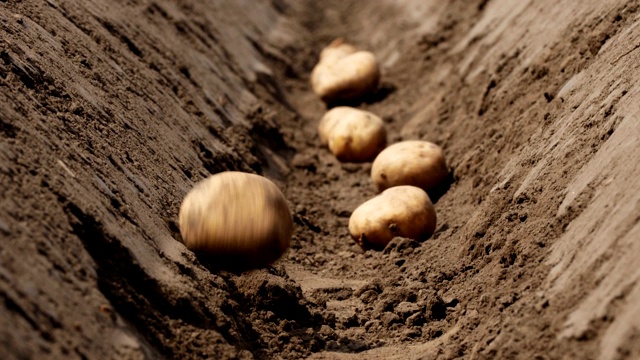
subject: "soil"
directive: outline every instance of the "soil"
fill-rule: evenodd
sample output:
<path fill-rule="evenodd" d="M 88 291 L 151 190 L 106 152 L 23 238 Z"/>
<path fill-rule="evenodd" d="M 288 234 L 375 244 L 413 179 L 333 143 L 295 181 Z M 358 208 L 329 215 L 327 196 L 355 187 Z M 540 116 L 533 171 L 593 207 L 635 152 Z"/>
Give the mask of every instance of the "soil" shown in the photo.
<path fill-rule="evenodd" d="M 457 1 L 302 1 L 90 0 L 0 1 L 0 322 L 0 348 L 4 359 L 459 359 L 640 359 L 640 205 L 640 137 L 639 2 L 610 0 L 574 3 L 495 0 Z M 363 250 L 350 237 L 346 226 L 353 209 L 376 194 L 369 175 L 371 164 L 341 163 L 319 144 L 316 126 L 327 108 L 311 91 L 308 78 L 322 48 L 339 36 L 377 54 L 383 71 L 379 92 L 356 105 L 384 118 L 391 142 L 420 138 L 443 146 L 451 173 L 450 181 L 432 195 L 438 216 L 437 232 L 424 242 L 396 237 L 383 251 Z M 259 173 L 277 182 L 289 201 L 295 224 L 291 249 L 270 267 L 241 273 L 221 270 L 183 247 L 176 218 L 182 198 L 196 182 L 225 169 Z"/>

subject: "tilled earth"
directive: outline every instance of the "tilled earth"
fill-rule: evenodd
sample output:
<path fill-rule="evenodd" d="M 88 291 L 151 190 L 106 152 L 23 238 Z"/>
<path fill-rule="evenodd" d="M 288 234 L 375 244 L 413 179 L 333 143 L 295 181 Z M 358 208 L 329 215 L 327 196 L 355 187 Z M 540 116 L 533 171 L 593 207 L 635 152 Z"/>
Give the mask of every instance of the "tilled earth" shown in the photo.
<path fill-rule="evenodd" d="M 86 358 L 91 359 L 300 359 L 496 359 L 629 359 L 640 358 L 640 191 L 640 94 L 638 2 L 612 0 L 562 4 L 556 1 L 340 1 L 51 0 L 45 1 L 0 1 L 0 318 L 0 349 L 4 359 Z M 382 251 L 363 250 L 348 236 L 347 223 L 354 208 L 376 194 L 369 176 L 371 164 L 340 163 L 318 143 L 317 123 L 327 109 L 309 88 L 309 76 L 321 49 L 338 36 L 377 54 L 384 74 L 377 94 L 356 105 L 384 118 L 391 142 L 421 138 L 443 146 L 451 172 L 450 180 L 433 196 L 439 221 L 435 235 L 424 243 L 398 237 Z M 197 181 L 227 169 L 267 175 L 284 190 L 294 217 L 295 231 L 291 249 L 271 267 L 239 274 L 223 271 L 197 257 L 182 245 L 176 218 L 181 199 Z"/>

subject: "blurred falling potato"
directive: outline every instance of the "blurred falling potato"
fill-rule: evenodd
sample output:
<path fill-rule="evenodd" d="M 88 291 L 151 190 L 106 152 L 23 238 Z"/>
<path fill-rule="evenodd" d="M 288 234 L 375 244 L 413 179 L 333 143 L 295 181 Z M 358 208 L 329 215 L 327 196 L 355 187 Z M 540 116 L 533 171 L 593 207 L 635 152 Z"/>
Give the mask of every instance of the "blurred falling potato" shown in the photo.
<path fill-rule="evenodd" d="M 435 209 L 427 193 L 421 189 L 413 186 L 398 186 L 390 188 L 373 198 L 360 205 L 352 214 L 349 221 L 349 232 L 353 239 L 363 248 L 382 249 L 395 237 L 404 237 L 420 241 L 429 238 L 435 230 L 437 220 Z"/>
<path fill-rule="evenodd" d="M 359 100 L 366 96 L 375 93 L 380 79 L 380 72 L 377 60 L 373 53 L 366 51 L 359 51 L 350 44 L 345 43 L 343 39 L 336 39 L 321 52 L 319 62 L 314 68 L 311 75 L 311 84 L 314 92 L 326 103 L 332 103 L 338 101 L 348 101 Z"/>
<path fill-rule="evenodd" d="M 428 192 L 438 186 L 447 178 L 449 174 L 442 149 L 438 146 L 430 142 L 417 140 L 408 140 L 391 145 L 382 151 L 375 159 L 372 164 L 371 177 L 378 191 L 382 191 L 395 186 L 404 185 L 410 185 L 418 187 Z"/>
<path fill-rule="evenodd" d="M 319 124 L 318 129 L 320 140 L 323 145 L 328 145 L 329 149 L 340 161 L 347 162 L 363 162 L 373 160 L 380 151 L 386 146 L 387 136 L 383 120 L 374 114 L 369 112 L 349 107 L 342 106 L 331 109 L 324 115 Z"/>
<path fill-rule="evenodd" d="M 222 266 L 243 269 L 257 268 L 268 265 L 278 259 L 289 247 L 293 229 L 292 217 L 285 198 L 276 185 L 268 179 L 258 175 L 239 172 L 223 172 L 209 177 L 197 184 L 186 196 L 181 206 L 179 214 L 179 224 L 182 237 L 186 247 L 197 253 L 220 262 Z"/>

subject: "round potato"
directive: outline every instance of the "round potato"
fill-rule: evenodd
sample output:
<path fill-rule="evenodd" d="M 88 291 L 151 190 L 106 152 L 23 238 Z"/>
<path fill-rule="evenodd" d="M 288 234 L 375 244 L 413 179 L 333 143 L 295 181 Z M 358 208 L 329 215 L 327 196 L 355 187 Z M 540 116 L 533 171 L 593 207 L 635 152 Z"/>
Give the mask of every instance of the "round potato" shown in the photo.
<path fill-rule="evenodd" d="M 239 172 L 224 172 L 209 177 L 196 185 L 186 196 L 181 206 L 179 214 L 179 224 L 182 237 L 187 248 L 230 267 L 242 269 L 249 269 L 267 265 L 278 259 L 289 247 L 293 229 L 292 217 L 284 196 L 275 184 L 268 179 L 258 175 Z"/>
<path fill-rule="evenodd" d="M 434 207 L 427 193 L 421 189 L 413 186 L 397 186 L 386 190 L 377 196 L 360 205 L 352 214 L 349 221 L 349 231 L 351 236 L 362 248 L 382 249 L 395 237 L 405 237 L 420 241 L 429 238 L 435 230 L 437 220 Z"/>
<path fill-rule="evenodd" d="M 348 101 L 359 100 L 376 91 L 380 78 L 380 72 L 376 57 L 373 53 L 365 51 L 357 51 L 350 45 L 342 43 L 335 44 L 333 43 L 322 51 L 319 62 L 312 71 L 311 78 L 311 84 L 314 92 L 326 103 L 333 103 L 339 101 Z"/>
<path fill-rule="evenodd" d="M 338 160 L 345 162 L 363 162 L 373 160 L 376 156 L 386 145 L 386 132 L 383 120 L 377 116 L 369 112 L 349 107 L 342 106 L 334 108 L 327 112 L 320 122 L 318 128 L 320 140 L 323 145 L 328 145 L 331 152 L 335 155 Z"/>
<path fill-rule="evenodd" d="M 448 175 L 448 170 L 443 153 L 442 149 L 435 144 L 426 141 L 412 140 L 400 142 L 392 145 L 383 150 L 375 159 L 372 165 L 371 176 L 376 188 L 380 191 L 396 186 L 403 185 L 410 185 L 418 187 L 428 192 L 436 187 L 446 179 Z"/>

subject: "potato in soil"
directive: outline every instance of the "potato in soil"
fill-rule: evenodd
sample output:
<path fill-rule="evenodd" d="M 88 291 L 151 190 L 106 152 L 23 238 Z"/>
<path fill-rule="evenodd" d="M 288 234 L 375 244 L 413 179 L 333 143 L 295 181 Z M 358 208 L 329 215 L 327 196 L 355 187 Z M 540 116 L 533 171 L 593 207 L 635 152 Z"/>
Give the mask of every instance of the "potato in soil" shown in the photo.
<path fill-rule="evenodd" d="M 413 186 L 398 186 L 390 188 L 373 198 L 360 205 L 352 214 L 349 221 L 349 232 L 353 239 L 364 248 L 382 249 L 395 237 L 404 237 L 420 241 L 429 238 L 435 230 L 437 219 L 435 209 L 427 193 L 421 189 Z"/>
<path fill-rule="evenodd" d="M 372 179 L 378 191 L 401 185 L 410 185 L 418 187 L 428 192 L 438 186 L 448 177 L 449 173 L 444 156 L 443 150 L 437 145 L 427 141 L 413 140 L 408 140 L 391 145 L 382 151 L 373 162 L 371 173 Z"/>
<path fill-rule="evenodd" d="M 377 116 L 369 112 L 349 107 L 342 106 L 331 109 L 324 115 L 319 124 L 318 129 L 320 140 L 323 145 L 328 145 L 329 149 L 340 161 L 347 162 L 363 162 L 373 160 L 379 152 L 383 150 L 386 145 L 387 137 L 383 120 Z"/>
<path fill-rule="evenodd" d="M 225 266 L 244 269 L 266 266 L 279 258 L 289 246 L 293 228 L 292 217 L 285 198 L 276 185 L 268 179 L 258 175 L 231 171 L 213 175 L 200 182 L 187 194 L 180 208 L 179 223 L 182 237 L 187 248 L 206 257 L 225 262 Z"/>
<path fill-rule="evenodd" d="M 321 53 L 319 61 L 312 71 L 311 76 L 311 83 L 313 91 L 326 103 L 332 103 L 340 101 L 351 101 L 360 100 L 376 91 L 380 78 L 380 72 L 377 60 L 373 53 L 366 51 L 359 51 L 351 45 L 347 44 L 341 39 L 337 39 L 325 48 Z"/>

